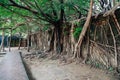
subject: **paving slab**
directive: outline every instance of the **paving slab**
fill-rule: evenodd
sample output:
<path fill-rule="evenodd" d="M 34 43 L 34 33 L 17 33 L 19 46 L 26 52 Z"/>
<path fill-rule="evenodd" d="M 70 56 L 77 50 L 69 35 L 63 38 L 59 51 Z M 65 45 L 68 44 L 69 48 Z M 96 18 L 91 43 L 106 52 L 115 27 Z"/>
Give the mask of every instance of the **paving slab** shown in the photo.
<path fill-rule="evenodd" d="M 0 67 L 0 80 L 29 80 L 29 78 L 28 77 L 24 66 L 23 63 L 21 56 L 22 55 L 18 52 L 7 52 L 7 53 L 2 61 L 1 60 Z"/>

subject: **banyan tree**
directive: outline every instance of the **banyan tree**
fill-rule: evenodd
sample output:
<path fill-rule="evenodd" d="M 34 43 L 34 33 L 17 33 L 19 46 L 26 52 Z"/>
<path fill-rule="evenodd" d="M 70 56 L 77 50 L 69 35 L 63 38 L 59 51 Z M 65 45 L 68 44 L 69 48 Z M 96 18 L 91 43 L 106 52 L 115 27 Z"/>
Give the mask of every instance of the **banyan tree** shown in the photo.
<path fill-rule="evenodd" d="M 119 43 L 120 37 L 120 18 L 119 14 L 120 12 L 120 8 L 115 7 L 110 10 L 106 12 L 102 12 L 96 15 L 95 14 L 90 16 L 89 22 L 87 25 L 86 31 L 82 31 L 83 30 L 82 28 L 80 35 L 79 34 L 79 38 L 76 39 L 74 36 L 75 30 L 76 27 L 77 29 L 77 25 L 81 25 L 85 27 L 86 20 L 88 17 L 87 18 L 83 18 L 76 20 L 70 22 L 65 24 L 63 29 L 62 32 L 62 41 L 61 39 L 62 47 L 62 51 L 61 55 L 63 55 L 64 57 L 65 54 L 72 57 L 73 59 L 76 58 L 81 60 L 82 58 L 82 62 L 86 62 L 97 63 L 101 64 L 107 68 L 112 67 L 118 69 L 120 62 L 119 64 L 119 59 L 120 41 Z M 37 43 L 36 44 L 36 45 L 39 44 L 41 45 L 38 45 L 39 48 L 44 50 L 45 47 L 49 52 L 50 47 L 51 47 L 50 42 L 52 42 L 51 44 L 54 45 L 52 37 L 53 39 L 54 35 L 54 29 L 52 28 L 47 30 L 43 33 L 42 32 L 42 31 L 32 34 L 32 41 Z M 51 52 L 54 54 L 54 51 Z M 80 37 L 81 35 L 82 37 L 81 39 Z M 75 23 L 78 22 L 77 24 Z M 44 35 L 46 36 L 41 36 Z M 90 15 L 89 13 L 88 15 Z"/>
<path fill-rule="evenodd" d="M 20 0 L 20 1 L 12 0 L 4 0 L 9 2 L 10 3 L 5 2 L 2 0 L 2 2 L 0 2 L 0 5 L 5 8 L 14 12 L 14 11 L 15 10 L 8 7 L 12 7 L 25 10 L 32 13 L 35 16 L 36 21 L 40 20 L 47 22 L 47 24 L 50 27 L 44 30 L 44 26 L 40 26 L 40 30 L 37 32 L 29 33 L 30 42 L 36 49 L 43 50 L 47 52 L 52 52 L 50 53 L 55 54 L 63 56 L 72 57 L 72 59 L 82 60 L 83 63 L 91 62 L 92 63 L 99 63 L 103 65 L 108 68 L 112 66 L 113 67 L 114 67 L 117 71 L 120 65 L 119 61 L 120 53 L 119 55 L 120 45 L 120 14 L 120 10 L 119 6 L 120 6 L 119 0 L 116 3 L 115 0 L 83 0 L 84 3 L 85 1 L 89 8 L 89 10 L 84 8 L 81 9 L 80 5 L 77 2 L 82 2 L 82 0 L 73 0 L 77 3 L 76 4 L 71 1 L 67 0 L 55 0 L 57 1 L 52 0 L 48 0 L 39 2 L 39 0 L 27 1 Z M 35 17 L 30 17 L 32 16 L 26 14 L 25 17 L 29 19 Z M 71 11 L 72 13 L 69 12 L 69 8 Z M 24 3 L 20 5 L 20 2 Z M 83 14 L 82 12 L 83 9 Z"/>

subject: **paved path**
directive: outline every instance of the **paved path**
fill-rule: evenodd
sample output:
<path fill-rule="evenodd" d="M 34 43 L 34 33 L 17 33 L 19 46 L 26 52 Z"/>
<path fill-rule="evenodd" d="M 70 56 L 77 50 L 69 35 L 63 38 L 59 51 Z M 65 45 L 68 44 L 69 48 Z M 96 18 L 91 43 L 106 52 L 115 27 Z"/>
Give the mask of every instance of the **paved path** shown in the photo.
<path fill-rule="evenodd" d="M 15 52 L 10 52 L 12 53 L 8 52 L 5 56 L 5 57 L 1 63 L 0 64 L 0 80 L 29 80 L 24 67 L 21 57 L 19 52 L 13 53 Z"/>

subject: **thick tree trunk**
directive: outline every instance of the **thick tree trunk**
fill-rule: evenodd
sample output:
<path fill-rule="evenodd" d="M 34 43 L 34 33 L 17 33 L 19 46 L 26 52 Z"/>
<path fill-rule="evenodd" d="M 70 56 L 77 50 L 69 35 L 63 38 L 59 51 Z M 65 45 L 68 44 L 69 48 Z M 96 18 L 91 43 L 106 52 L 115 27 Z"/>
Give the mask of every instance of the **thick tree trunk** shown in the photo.
<path fill-rule="evenodd" d="M 74 24 L 72 22 L 70 34 L 71 38 L 71 45 L 72 53 L 74 53 L 75 45 L 75 41 L 73 33 L 74 35 Z"/>
<path fill-rule="evenodd" d="M 55 26 L 55 31 L 54 44 L 54 48 L 56 52 L 56 53 L 60 54 L 62 51 L 61 38 L 61 29 L 59 25 Z"/>

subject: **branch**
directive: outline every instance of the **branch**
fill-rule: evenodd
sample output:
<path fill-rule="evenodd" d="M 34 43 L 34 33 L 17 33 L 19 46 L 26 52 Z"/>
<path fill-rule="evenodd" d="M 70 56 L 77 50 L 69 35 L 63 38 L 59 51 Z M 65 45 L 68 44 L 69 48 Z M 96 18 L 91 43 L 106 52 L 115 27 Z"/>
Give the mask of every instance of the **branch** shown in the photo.
<path fill-rule="evenodd" d="M 32 17 L 20 14 L 21 13 L 16 12 L 8 7 L 7 7 L 3 4 L 0 3 L 0 5 L 4 8 L 5 8 L 10 11 L 23 17 L 32 18 Z M 44 21 L 49 21 L 47 22 L 53 23 L 51 22 L 50 21 L 43 18 L 38 15 L 40 14 L 35 14 L 35 16 L 36 16 L 40 19 Z M 9 6 L 13 6 L 13 4 L 6 4 Z M 34 13 L 33 12 L 33 14 L 34 14 Z"/>
<path fill-rule="evenodd" d="M 79 13 L 79 17 L 77 18 L 81 18 L 82 13 L 80 11 L 78 7 L 79 6 L 74 6 L 75 10 Z"/>
<path fill-rule="evenodd" d="M 11 29 L 14 30 L 21 26 L 26 25 L 28 23 L 30 23 L 30 21 L 25 21 L 27 22 L 21 23 L 16 24 L 14 28 Z"/>
<path fill-rule="evenodd" d="M 18 4 L 14 1 L 12 0 L 8 0 L 13 4 L 8 6 L 12 6 L 24 9 L 29 11 L 35 14 L 38 14 L 38 12 L 33 10 L 29 8 Z"/>
<path fill-rule="evenodd" d="M 24 18 L 24 17 L 29 18 L 33 18 L 30 16 L 24 15 L 17 12 L 5 6 L 0 6 L 2 7 L 13 13 L 14 13 Z"/>
<path fill-rule="evenodd" d="M 94 0 L 91 0 L 90 3 L 90 7 L 87 18 L 82 30 L 80 36 L 79 34 L 79 38 L 77 44 L 75 46 L 74 59 L 77 53 L 78 47 L 82 48 L 81 47 L 81 45 L 83 41 L 85 35 L 90 23 L 92 14 L 93 1 Z"/>
<path fill-rule="evenodd" d="M 101 44 L 103 43 L 96 42 L 92 40 L 89 41 L 92 43 L 97 44 L 101 46 L 114 49 L 114 47 L 106 44 Z"/>
<path fill-rule="evenodd" d="M 33 6 L 35 9 L 35 7 L 39 9 L 38 12 L 36 9 L 36 11 L 26 6 L 24 6 L 20 5 L 13 0 L 8 0 L 12 3 L 8 4 L 0 3 L 1 7 L 2 5 L 3 7 L 9 9 L 10 10 L 12 9 L 10 9 L 5 6 L 11 6 L 22 9 L 26 10 L 32 13 L 40 19 L 48 22 L 52 24 L 55 24 L 53 23 L 57 20 L 53 20 L 55 19 L 51 16 L 52 15 L 46 14 L 41 10 L 36 1 L 37 0 L 33 0 L 35 1 L 35 5 L 37 6 L 35 6 L 29 2 L 29 4 Z M 39 16 L 42 15 L 44 17 Z M 23 2 L 23 1 L 22 0 L 22 2 Z M 12 10 L 12 11 L 13 11 L 14 10 Z"/>
<path fill-rule="evenodd" d="M 50 23 L 54 23 L 53 17 L 51 15 L 44 13 L 40 7 L 39 6 L 36 0 L 34 0 L 36 6 L 39 11 L 37 12 L 40 13 L 43 17 L 44 15 L 44 21 L 46 21 Z M 37 18 L 39 16 L 38 14 Z"/>
<path fill-rule="evenodd" d="M 31 7 L 26 1 L 28 0 L 19 0 L 22 2 L 29 8 L 31 8 Z"/>
<path fill-rule="evenodd" d="M 118 4 L 114 6 L 111 10 L 107 11 L 103 16 L 105 17 L 111 14 L 111 13 L 115 13 L 114 12 L 118 7 L 119 5 L 120 7 L 120 1 Z"/>
<path fill-rule="evenodd" d="M 89 27 L 90 22 L 92 14 L 92 12 L 93 0 L 91 0 L 90 4 L 90 8 L 88 14 L 86 21 L 83 27 L 83 29 L 79 37 L 78 44 L 79 45 L 81 46 L 82 41 L 84 37 L 88 27 Z"/>
<path fill-rule="evenodd" d="M 13 28 L 0 28 L 0 30 L 12 29 Z"/>
<path fill-rule="evenodd" d="M 82 17 L 79 19 L 75 19 L 77 20 L 68 21 L 71 23 L 80 22 L 82 20 L 86 20 L 86 17 Z"/>

